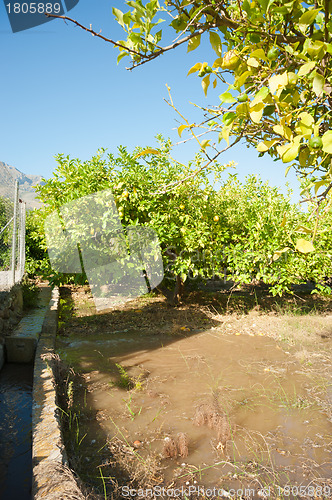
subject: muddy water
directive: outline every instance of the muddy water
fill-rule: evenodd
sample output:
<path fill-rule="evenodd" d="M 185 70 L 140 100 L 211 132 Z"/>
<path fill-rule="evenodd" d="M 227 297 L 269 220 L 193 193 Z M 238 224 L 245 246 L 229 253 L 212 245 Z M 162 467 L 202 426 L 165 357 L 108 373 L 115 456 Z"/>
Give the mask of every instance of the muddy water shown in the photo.
<path fill-rule="evenodd" d="M 312 465 L 315 469 L 315 477 L 332 477 L 332 424 L 324 413 L 309 396 L 307 389 L 313 386 L 313 378 L 308 376 L 299 362 L 289 353 L 283 351 L 273 339 L 261 336 L 227 335 L 212 330 L 187 337 L 155 336 L 143 336 L 127 333 L 91 337 L 86 341 L 68 339 L 59 346 L 63 356 L 81 370 L 89 373 L 86 377 L 92 403 L 103 415 L 102 427 L 109 438 L 116 436 L 132 444 L 137 440 L 141 442 L 140 452 L 143 457 L 151 453 L 162 454 L 166 437 L 175 438 L 178 433 L 184 432 L 189 438 L 189 457 L 163 458 L 165 478 L 170 480 L 175 469 L 185 470 L 189 464 L 192 470 L 201 469 L 200 482 L 207 486 L 217 486 L 226 472 L 234 472 L 234 463 L 261 466 L 275 472 L 285 471 L 285 481 L 309 481 Z M 196 418 L 202 407 L 224 415 L 228 424 L 228 441 L 223 443 L 223 437 L 203 419 Z M 130 391 L 123 386 L 128 380 L 127 376 L 120 376 L 119 364 L 124 369 L 134 386 Z"/>
<path fill-rule="evenodd" d="M 0 373 L 0 499 L 5 500 L 14 499 L 27 500 L 31 500 L 32 463 L 31 452 L 31 422 L 32 400 L 32 374 L 33 370 L 32 365 L 16 364 L 5 364 Z"/>

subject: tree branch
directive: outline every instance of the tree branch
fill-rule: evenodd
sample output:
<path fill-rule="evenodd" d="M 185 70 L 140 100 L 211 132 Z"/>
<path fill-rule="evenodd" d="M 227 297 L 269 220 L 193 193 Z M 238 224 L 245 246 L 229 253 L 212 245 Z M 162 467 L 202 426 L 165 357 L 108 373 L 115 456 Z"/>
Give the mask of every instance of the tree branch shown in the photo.
<path fill-rule="evenodd" d="M 90 33 L 94 36 L 96 36 L 104 40 L 105 41 L 110 43 L 129 52 L 139 56 L 139 57 L 143 57 L 147 58 L 150 56 L 147 56 L 129 48 L 122 45 L 96 32 L 90 28 L 88 28 L 81 24 L 75 20 L 66 16 L 57 15 L 53 14 L 46 13 L 45 16 L 50 17 L 62 19 L 65 21 L 70 21 L 84 30 Z"/>
<path fill-rule="evenodd" d="M 147 56 L 145 56 L 146 60 L 136 63 L 130 68 L 125 68 L 128 69 L 132 69 L 151 61 L 152 60 L 158 57 L 165 52 L 171 50 L 188 41 L 192 38 L 196 36 L 200 35 L 211 28 L 210 25 L 203 27 L 197 31 L 170 45 L 162 48 L 159 50 Z"/>
<path fill-rule="evenodd" d="M 319 206 L 324 199 L 325 199 L 329 192 L 332 188 L 332 182 L 331 182 L 323 193 L 317 196 L 316 197 L 316 198 L 320 198 L 320 200 L 318 203 Z M 307 198 L 305 199 L 300 201 L 300 203 L 302 203 L 306 202 L 313 201 L 313 198 Z"/>
<path fill-rule="evenodd" d="M 236 144 L 242 139 L 243 135 L 243 132 L 241 135 L 237 137 L 233 143 L 221 150 L 211 159 L 205 164 L 196 170 L 191 174 L 180 180 L 169 184 L 165 186 L 164 186 L 163 190 L 160 190 L 153 193 L 153 195 L 164 194 L 165 194 L 171 191 L 179 185 L 190 179 L 198 174 L 203 170 L 209 166 L 212 162 L 216 160 L 218 156 L 232 147 Z"/>
<path fill-rule="evenodd" d="M 325 0 L 324 11 L 325 15 L 324 24 L 324 34 L 325 42 L 328 43 L 329 41 L 329 31 L 328 27 L 329 15 L 329 0 Z"/>

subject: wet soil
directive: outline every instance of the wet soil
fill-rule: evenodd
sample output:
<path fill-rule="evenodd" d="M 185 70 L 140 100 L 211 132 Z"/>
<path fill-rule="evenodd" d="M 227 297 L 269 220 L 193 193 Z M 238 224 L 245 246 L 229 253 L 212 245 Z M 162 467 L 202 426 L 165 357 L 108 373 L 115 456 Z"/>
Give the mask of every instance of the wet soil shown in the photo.
<path fill-rule="evenodd" d="M 160 296 L 144 297 L 111 311 L 96 314 L 88 288 L 67 288 L 62 291 L 60 326 L 57 346 L 61 359 L 79 375 L 67 378 L 66 425 L 73 463 L 80 474 L 101 493 L 106 490 L 110 498 L 125 498 L 123 487 L 147 488 L 159 485 L 219 489 L 219 498 L 229 497 L 229 489 L 254 488 L 247 498 L 263 498 L 263 488 L 269 488 L 269 498 L 292 498 L 286 487 L 304 488 L 302 497 L 332 497 L 332 324 L 331 301 L 320 302 L 310 297 L 290 297 L 283 303 L 247 294 L 235 297 L 221 296 L 220 292 L 192 294 L 179 308 L 169 308 Z"/>

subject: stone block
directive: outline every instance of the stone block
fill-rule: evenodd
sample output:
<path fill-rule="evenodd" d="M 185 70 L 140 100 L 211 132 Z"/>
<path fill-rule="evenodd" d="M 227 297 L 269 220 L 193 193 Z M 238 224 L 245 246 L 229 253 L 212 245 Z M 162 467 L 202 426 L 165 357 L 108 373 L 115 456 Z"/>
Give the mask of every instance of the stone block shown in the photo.
<path fill-rule="evenodd" d="M 37 339 L 30 337 L 14 336 L 6 337 L 5 342 L 7 357 L 8 362 L 21 363 L 32 363 L 34 359 L 37 342 Z"/>
<path fill-rule="evenodd" d="M 4 351 L 4 347 L 1 343 L 0 345 L 0 370 L 1 370 L 4 364 L 5 358 Z"/>

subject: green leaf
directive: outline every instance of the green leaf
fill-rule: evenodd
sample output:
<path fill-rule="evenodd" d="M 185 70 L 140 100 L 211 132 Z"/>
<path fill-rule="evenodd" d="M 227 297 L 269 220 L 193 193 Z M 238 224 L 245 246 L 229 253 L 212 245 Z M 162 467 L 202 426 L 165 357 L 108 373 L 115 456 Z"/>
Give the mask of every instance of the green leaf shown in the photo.
<path fill-rule="evenodd" d="M 235 112 L 226 112 L 223 116 L 223 121 L 227 127 L 228 126 L 231 125 L 231 124 L 235 119 L 237 115 Z"/>
<path fill-rule="evenodd" d="M 313 89 L 317 97 L 319 97 L 322 95 L 324 88 L 325 83 L 325 79 L 322 75 L 318 74 L 316 74 L 313 81 Z"/>
<path fill-rule="evenodd" d="M 203 140 L 200 144 L 202 149 L 205 150 L 207 146 L 208 146 L 210 141 L 208 140 Z"/>
<path fill-rule="evenodd" d="M 259 143 L 256 148 L 258 152 L 266 152 L 271 147 L 275 144 L 279 142 L 279 139 L 275 139 L 271 140 L 265 140 Z"/>
<path fill-rule="evenodd" d="M 236 100 L 232 95 L 230 92 L 225 92 L 219 96 L 220 99 L 222 103 L 232 103 L 236 102 Z"/>
<path fill-rule="evenodd" d="M 286 213 L 284 213 L 283 219 L 280 225 L 280 227 L 284 227 L 286 223 L 287 219 Z"/>
<path fill-rule="evenodd" d="M 201 35 L 200 34 L 195 36 L 188 41 L 188 44 L 187 53 L 192 51 L 196 49 L 200 44 L 201 39 Z"/>
<path fill-rule="evenodd" d="M 282 157 L 282 161 L 285 163 L 287 163 L 294 160 L 297 157 L 299 149 L 299 144 L 294 144 L 293 142 L 290 147 L 283 153 Z"/>
<path fill-rule="evenodd" d="M 285 170 L 285 176 L 286 178 L 288 174 L 292 166 L 293 165 L 289 165 Z"/>
<path fill-rule="evenodd" d="M 223 60 L 220 56 L 219 58 L 217 58 L 214 62 L 212 66 L 213 68 L 217 68 L 222 67 L 222 64 Z"/>
<path fill-rule="evenodd" d="M 255 67 L 256 68 L 260 66 L 260 64 L 258 60 L 252 57 L 250 57 L 247 61 L 247 65 L 253 67 Z"/>
<path fill-rule="evenodd" d="M 251 58 L 257 58 L 261 59 L 265 61 L 267 61 L 267 58 L 263 49 L 256 49 L 250 54 Z"/>
<path fill-rule="evenodd" d="M 286 126 L 283 126 L 278 124 L 273 126 L 273 131 L 277 134 L 281 135 L 287 139 L 287 140 L 291 141 L 292 137 L 292 132 L 290 128 Z"/>
<path fill-rule="evenodd" d="M 312 61 L 310 61 L 301 66 L 299 72 L 298 71 L 298 76 L 304 76 L 311 72 L 316 65 L 316 62 Z"/>
<path fill-rule="evenodd" d="M 322 137 L 323 147 L 322 146 L 323 151 L 327 153 L 332 154 L 332 131 L 330 130 L 326 132 L 325 132 Z"/>
<path fill-rule="evenodd" d="M 112 9 L 113 15 L 117 18 L 117 22 L 124 28 L 123 12 L 120 10 L 114 7 Z"/>
<path fill-rule="evenodd" d="M 273 95 L 277 90 L 281 90 L 287 86 L 288 82 L 288 78 L 287 71 L 284 72 L 284 73 L 272 76 L 268 81 L 270 90 Z"/>
<path fill-rule="evenodd" d="M 151 148 L 147 148 L 142 151 L 134 156 L 134 159 L 136 159 L 136 158 L 150 154 L 156 155 L 158 156 L 162 156 L 162 153 L 159 151 L 155 149 Z"/>
<path fill-rule="evenodd" d="M 301 238 L 297 240 L 296 243 L 295 249 L 299 252 L 305 254 L 315 251 L 315 249 L 311 241 L 309 241 Z"/>
<path fill-rule="evenodd" d="M 210 74 L 209 74 L 203 78 L 202 83 L 202 87 L 204 91 L 205 96 L 207 96 L 207 91 L 210 84 Z"/>
<path fill-rule="evenodd" d="M 251 71 L 246 71 L 240 75 L 236 80 L 237 85 L 240 87 L 246 82 L 247 78 L 251 75 Z"/>
<path fill-rule="evenodd" d="M 301 149 L 299 153 L 299 161 L 300 165 L 305 167 L 308 166 L 308 163 L 310 155 L 310 151 L 308 147 L 301 148 Z"/>
<path fill-rule="evenodd" d="M 260 122 L 262 118 L 263 112 L 265 106 L 263 102 L 260 102 L 255 105 L 250 107 L 249 111 L 251 120 L 255 123 L 259 123 Z"/>
<path fill-rule="evenodd" d="M 267 96 L 269 93 L 269 88 L 264 86 L 258 91 L 254 98 L 252 102 L 252 105 L 254 105 L 258 103 L 263 101 Z"/>
<path fill-rule="evenodd" d="M 248 104 L 247 102 L 239 104 L 236 108 L 236 113 L 239 118 L 245 117 L 248 115 L 249 109 Z"/>
<path fill-rule="evenodd" d="M 222 51 L 222 45 L 221 40 L 218 34 L 215 32 L 210 31 L 209 37 L 211 46 L 218 56 L 220 56 Z"/>
<path fill-rule="evenodd" d="M 144 7 L 139 4 L 139 3 L 132 0 L 128 0 L 130 1 L 127 1 L 127 5 L 131 6 L 132 7 L 137 11 L 143 16 L 145 16 L 146 13 Z"/>
<path fill-rule="evenodd" d="M 181 137 L 183 130 L 186 130 L 184 129 L 188 128 L 188 126 L 183 124 L 179 126 L 178 129 L 178 133 L 180 137 Z"/>
<path fill-rule="evenodd" d="M 195 65 L 191 67 L 187 74 L 187 76 L 188 76 L 193 73 L 201 70 L 202 66 L 202 63 L 196 63 Z"/>
<path fill-rule="evenodd" d="M 226 142 L 228 147 L 229 145 L 229 136 L 231 127 L 224 126 L 221 131 L 220 138 L 219 136 L 219 141 L 220 141 L 222 137 Z"/>
<path fill-rule="evenodd" d="M 124 50 L 118 55 L 117 60 L 117 64 L 119 64 L 119 63 L 123 57 L 130 55 Z"/>
<path fill-rule="evenodd" d="M 313 128 L 314 124 L 314 119 L 312 115 L 311 115 L 307 112 L 303 112 L 299 114 L 299 121 L 295 128 L 296 132 L 303 135 L 304 136 L 309 135 L 309 137 L 312 133 Z"/>
<path fill-rule="evenodd" d="M 287 252 L 287 251 L 291 249 L 288 247 L 286 247 L 281 250 L 277 251 L 273 254 L 272 260 L 275 261 L 279 259 L 282 254 Z"/>
<path fill-rule="evenodd" d="M 307 26 L 311 24 L 315 21 L 316 17 L 320 10 L 318 9 L 310 9 L 312 10 L 307 10 L 300 18 L 298 22 L 301 25 L 303 25 Z"/>
<path fill-rule="evenodd" d="M 297 232 L 308 234 L 311 234 L 312 232 L 312 230 L 301 225 L 300 225 L 296 227 L 295 230 Z"/>

